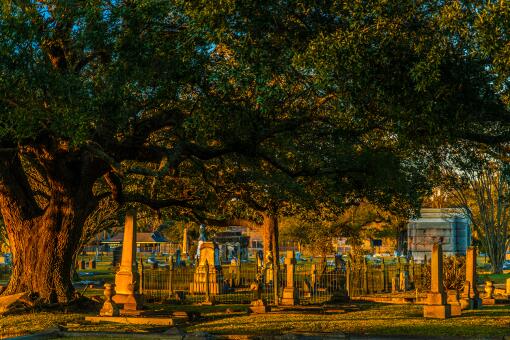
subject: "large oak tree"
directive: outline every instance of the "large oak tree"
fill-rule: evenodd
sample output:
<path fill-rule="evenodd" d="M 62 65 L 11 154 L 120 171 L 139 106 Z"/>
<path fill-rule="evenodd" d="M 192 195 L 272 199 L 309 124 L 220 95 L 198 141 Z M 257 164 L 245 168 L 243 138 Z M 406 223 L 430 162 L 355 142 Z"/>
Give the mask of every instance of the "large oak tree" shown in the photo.
<path fill-rule="evenodd" d="M 464 36 L 444 22 L 450 9 L 441 2 L 423 1 L 376 2 L 312 1 L 305 4 L 286 1 L 237 2 L 128 0 L 120 1 L 10 1 L 2 3 L 0 18 L 0 206 L 13 253 L 13 273 L 5 294 L 32 290 L 48 301 L 68 301 L 72 296 L 70 269 L 86 221 L 104 197 L 111 196 L 121 204 L 139 202 L 157 210 L 170 205 L 194 209 L 207 190 L 189 191 L 184 186 L 172 197 L 160 197 L 131 184 L 134 180 L 157 179 L 167 175 L 180 176 L 191 163 L 200 165 L 230 154 L 266 162 L 268 167 L 292 176 L 321 172 L 332 165 L 337 176 L 327 178 L 331 186 L 340 186 L 351 178 L 361 192 L 370 185 L 373 163 L 364 150 L 377 150 L 376 155 L 393 154 L 412 174 L 414 166 L 401 151 L 423 152 L 423 144 L 432 147 L 460 136 L 476 139 L 501 138 L 508 116 L 491 86 L 492 77 L 484 61 L 465 53 Z M 391 171 L 382 160 L 378 172 Z M 353 158 L 337 162 L 345 153 Z M 381 190 L 375 194 L 383 197 L 389 193 Z"/>

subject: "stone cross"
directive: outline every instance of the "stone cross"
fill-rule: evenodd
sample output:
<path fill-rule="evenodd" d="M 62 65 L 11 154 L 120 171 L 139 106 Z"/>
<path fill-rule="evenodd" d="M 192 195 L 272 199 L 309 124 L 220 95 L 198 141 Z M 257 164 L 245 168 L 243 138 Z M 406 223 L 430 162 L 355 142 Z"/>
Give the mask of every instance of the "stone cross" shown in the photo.
<path fill-rule="evenodd" d="M 297 290 L 294 283 L 294 279 L 296 260 L 294 255 L 294 251 L 287 251 L 287 255 L 285 259 L 286 269 L 286 274 L 287 284 L 285 288 L 284 288 L 282 300 L 282 305 L 296 305 L 298 302 L 297 294 Z"/>

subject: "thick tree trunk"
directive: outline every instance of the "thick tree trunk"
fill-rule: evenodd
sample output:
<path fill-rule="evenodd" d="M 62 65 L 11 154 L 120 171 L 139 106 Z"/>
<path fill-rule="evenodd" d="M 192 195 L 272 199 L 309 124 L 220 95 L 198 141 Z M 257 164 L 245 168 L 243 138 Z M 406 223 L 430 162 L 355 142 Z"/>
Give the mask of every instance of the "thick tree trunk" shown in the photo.
<path fill-rule="evenodd" d="M 491 274 L 501 274 L 503 271 L 503 265 L 505 258 L 506 242 L 501 242 L 504 244 L 500 244 L 495 241 L 487 246 L 487 254 L 489 258 L 491 267 Z"/>
<path fill-rule="evenodd" d="M 30 219 L 12 213 L 17 209 L 2 208 L 2 212 L 13 255 L 12 276 L 3 295 L 25 292 L 36 293 L 48 303 L 59 302 L 63 303 L 68 302 L 73 298 L 74 291 L 71 280 L 72 265 L 80 243 L 84 222 L 90 211 L 92 199 L 78 203 L 76 198 L 58 191 L 53 193 L 43 213 Z"/>
<path fill-rule="evenodd" d="M 263 231 L 264 255 L 267 255 L 271 251 L 276 262 L 279 257 L 278 236 L 278 221 L 277 217 L 264 213 L 263 216 Z"/>

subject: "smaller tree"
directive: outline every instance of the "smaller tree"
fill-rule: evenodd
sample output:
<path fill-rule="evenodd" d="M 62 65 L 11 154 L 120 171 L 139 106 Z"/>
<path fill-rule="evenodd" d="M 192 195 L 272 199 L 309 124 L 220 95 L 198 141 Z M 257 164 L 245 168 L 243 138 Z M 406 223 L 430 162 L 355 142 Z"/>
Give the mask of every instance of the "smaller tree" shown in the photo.
<path fill-rule="evenodd" d="M 510 167 L 501 161 L 484 159 L 484 162 L 475 162 L 454 171 L 447 172 L 447 186 L 452 196 L 452 202 L 462 208 L 463 212 L 471 222 L 474 236 L 478 238 L 484 250 L 490 259 L 492 273 L 501 273 L 506 251 L 509 245 L 509 236 L 508 232 L 510 216 Z"/>
<path fill-rule="evenodd" d="M 334 239 L 341 236 L 341 229 L 334 223 L 330 221 L 305 221 L 300 218 L 292 217 L 288 218 L 283 218 L 280 224 L 282 235 L 282 239 L 296 241 L 310 253 L 311 255 L 325 257 L 335 251 L 334 250 L 333 243 Z"/>

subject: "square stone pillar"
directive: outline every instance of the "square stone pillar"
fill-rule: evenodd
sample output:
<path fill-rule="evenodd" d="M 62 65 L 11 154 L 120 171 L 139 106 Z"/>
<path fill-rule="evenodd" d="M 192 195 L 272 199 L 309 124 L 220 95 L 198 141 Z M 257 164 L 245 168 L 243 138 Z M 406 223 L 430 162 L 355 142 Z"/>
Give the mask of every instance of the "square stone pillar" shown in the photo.
<path fill-rule="evenodd" d="M 297 305 L 299 300 L 298 299 L 297 289 L 295 288 L 294 279 L 295 270 L 295 266 L 297 262 L 295 258 L 294 251 L 287 251 L 287 255 L 285 259 L 286 269 L 286 276 L 287 282 L 286 286 L 283 291 L 283 295 L 281 304 L 285 306 L 286 305 Z"/>
<path fill-rule="evenodd" d="M 438 318 L 443 319 L 451 317 L 451 308 L 447 301 L 446 293 L 445 293 L 443 285 L 443 259 L 442 248 L 440 244 L 434 244 L 432 249 L 431 264 L 431 290 L 427 295 L 427 305 L 424 306 L 424 317 L 429 318 Z"/>
<path fill-rule="evenodd" d="M 124 309 L 129 310 L 137 310 L 141 308 L 141 298 L 139 294 L 140 277 L 137 269 L 136 254 L 136 213 L 133 209 L 126 213 L 122 249 L 121 266 L 115 277 L 115 285 L 117 294 L 113 296 L 114 303 L 124 304 Z"/>
<path fill-rule="evenodd" d="M 188 255 L 189 247 L 189 240 L 188 233 L 188 229 L 185 225 L 183 232 L 183 236 L 182 251 L 183 256 L 187 259 L 189 254 Z"/>
<path fill-rule="evenodd" d="M 464 286 L 464 290 L 461 296 L 461 301 L 462 309 L 470 309 L 479 308 L 482 304 L 477 288 L 477 284 L 476 263 L 477 253 L 476 248 L 471 246 L 467 249 L 466 256 L 466 280 Z"/>

